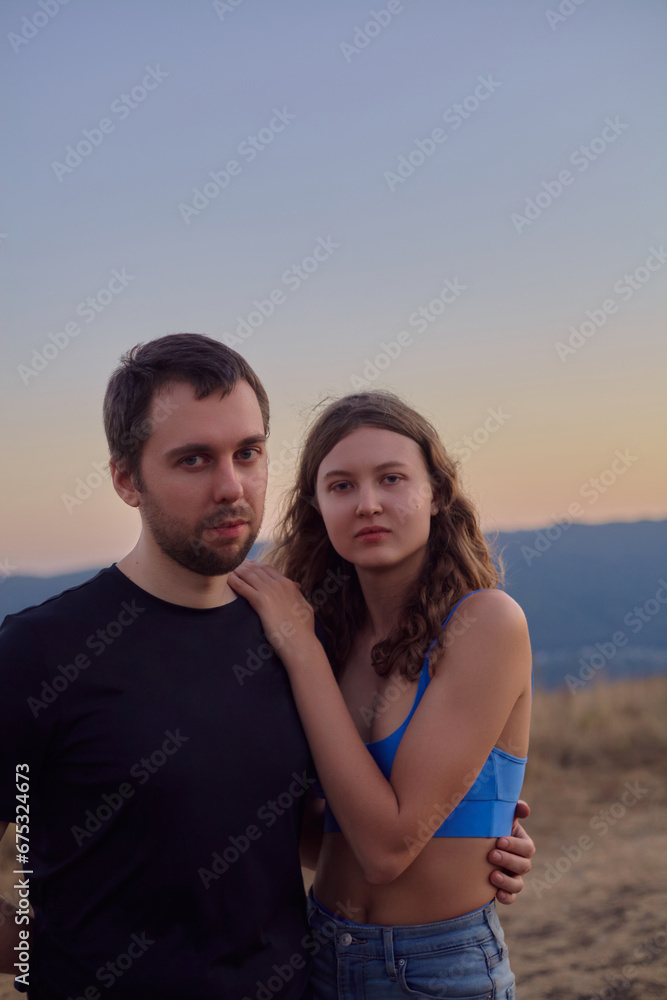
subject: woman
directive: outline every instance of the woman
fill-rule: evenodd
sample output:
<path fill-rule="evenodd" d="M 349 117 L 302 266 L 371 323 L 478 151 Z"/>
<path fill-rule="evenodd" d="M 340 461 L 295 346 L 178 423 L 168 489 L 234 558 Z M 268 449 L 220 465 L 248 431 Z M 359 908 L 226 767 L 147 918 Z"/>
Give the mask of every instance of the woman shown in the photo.
<path fill-rule="evenodd" d="M 338 399 L 319 416 L 307 437 L 271 566 L 243 565 L 229 576 L 229 584 L 255 607 L 285 666 L 327 801 L 325 834 L 309 906 L 311 925 L 323 945 L 314 957 L 312 979 L 315 997 L 514 997 L 514 983 L 489 884 L 487 854 L 496 837 L 509 833 L 526 762 L 531 696 L 531 656 L 526 620 L 516 602 L 497 588 L 498 578 L 471 504 L 462 494 L 455 466 L 430 423 L 390 393 L 366 393 Z M 327 631 L 327 655 L 315 634 L 312 611 L 310 597 Z"/>

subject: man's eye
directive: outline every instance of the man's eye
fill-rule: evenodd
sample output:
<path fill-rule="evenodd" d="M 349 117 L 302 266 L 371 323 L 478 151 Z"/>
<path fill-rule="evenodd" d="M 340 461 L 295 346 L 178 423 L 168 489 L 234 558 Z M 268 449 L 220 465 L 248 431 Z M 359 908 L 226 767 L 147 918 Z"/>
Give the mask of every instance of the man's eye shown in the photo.
<path fill-rule="evenodd" d="M 183 460 L 182 458 L 181 464 L 182 464 L 189 468 L 194 468 L 199 467 L 192 464 L 186 464 L 202 458 L 204 457 L 200 455 L 192 455 L 190 456 L 186 456 Z"/>
<path fill-rule="evenodd" d="M 260 455 L 262 451 L 258 448 L 246 448 L 241 450 L 237 453 L 239 457 L 243 460 L 249 460 Z"/>

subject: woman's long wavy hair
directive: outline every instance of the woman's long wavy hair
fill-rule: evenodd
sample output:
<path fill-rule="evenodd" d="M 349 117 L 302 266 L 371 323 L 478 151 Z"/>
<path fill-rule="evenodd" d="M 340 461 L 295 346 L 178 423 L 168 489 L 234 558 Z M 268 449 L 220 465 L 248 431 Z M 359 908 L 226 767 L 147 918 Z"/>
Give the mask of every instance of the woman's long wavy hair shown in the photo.
<path fill-rule="evenodd" d="M 389 634 L 372 648 L 371 659 L 376 672 L 383 677 L 397 670 L 411 679 L 418 677 L 426 651 L 436 637 L 439 641 L 438 656 L 444 647 L 442 623 L 455 603 L 471 590 L 497 587 L 501 577 L 494 565 L 473 506 L 461 489 L 456 462 L 448 455 L 433 425 L 393 393 L 374 391 L 346 396 L 329 404 L 311 426 L 300 454 L 295 485 L 287 494 L 268 561 L 287 576 L 299 584 L 327 630 L 329 659 L 339 678 L 350 655 L 356 635 L 366 620 L 366 607 L 354 565 L 338 555 L 329 540 L 316 500 L 316 481 L 320 463 L 339 441 L 361 426 L 379 427 L 407 436 L 419 445 L 427 467 L 438 512 L 432 516 L 426 557 L 419 574 L 407 592 L 403 611 Z"/>

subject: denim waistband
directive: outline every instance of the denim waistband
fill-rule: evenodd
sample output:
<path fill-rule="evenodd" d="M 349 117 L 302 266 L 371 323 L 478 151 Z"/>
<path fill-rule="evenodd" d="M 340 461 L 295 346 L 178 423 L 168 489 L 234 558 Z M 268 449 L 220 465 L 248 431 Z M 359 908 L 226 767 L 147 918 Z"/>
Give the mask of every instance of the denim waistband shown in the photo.
<path fill-rule="evenodd" d="M 374 955 L 378 945 L 383 945 L 386 951 L 390 943 L 394 946 L 400 946 L 403 954 L 426 954 L 431 948 L 441 950 L 443 946 L 456 948 L 466 944 L 487 940 L 500 932 L 500 926 L 495 907 L 495 899 L 475 910 L 457 917 L 433 923 L 389 926 L 358 923 L 335 915 L 316 899 L 311 887 L 308 897 L 308 912 L 311 928 L 344 949 L 346 953 L 361 957 Z"/>

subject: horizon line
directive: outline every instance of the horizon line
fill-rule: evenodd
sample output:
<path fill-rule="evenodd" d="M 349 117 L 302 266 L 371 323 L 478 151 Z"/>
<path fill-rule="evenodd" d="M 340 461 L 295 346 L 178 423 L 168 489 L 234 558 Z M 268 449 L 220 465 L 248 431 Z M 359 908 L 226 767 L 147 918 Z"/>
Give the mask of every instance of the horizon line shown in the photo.
<path fill-rule="evenodd" d="M 48 579 L 82 572 L 99 571 L 102 567 L 97 565 L 93 566 L 86 566 L 78 565 L 58 570 L 13 572 L 0 576 L 0 586 L 6 580 L 19 578 L 24 579 L 34 578 L 41 579 Z M 667 517 L 659 518 L 649 518 L 645 517 L 632 520 L 616 520 L 605 522 L 570 521 L 567 526 L 572 527 L 601 528 L 616 525 L 624 525 L 648 523 L 657 524 L 667 522 Z M 557 524 L 563 524 L 565 521 L 557 521 L 552 519 L 549 523 L 535 527 L 504 529 L 505 528 L 483 529 L 483 535 L 492 536 L 504 534 L 514 534 L 530 532 L 537 533 L 548 529 Z M 271 536 L 259 537 L 252 545 L 264 545 L 271 541 Z"/>

